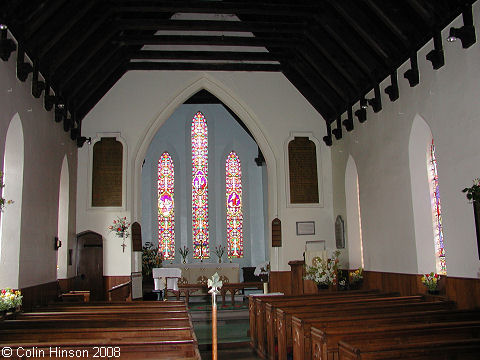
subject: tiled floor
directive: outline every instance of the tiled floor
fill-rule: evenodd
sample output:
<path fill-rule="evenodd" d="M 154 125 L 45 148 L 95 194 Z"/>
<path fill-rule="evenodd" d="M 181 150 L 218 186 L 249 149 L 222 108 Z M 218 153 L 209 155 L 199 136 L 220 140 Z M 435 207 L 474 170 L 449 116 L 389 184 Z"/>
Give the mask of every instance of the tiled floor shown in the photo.
<path fill-rule="evenodd" d="M 249 343 L 236 343 L 234 344 L 219 344 L 219 348 L 217 352 L 218 356 L 218 360 L 256 360 L 261 358 L 257 356 L 251 348 Z M 207 360 L 212 359 L 212 354 L 211 349 L 205 350 L 200 349 L 202 360 Z"/>

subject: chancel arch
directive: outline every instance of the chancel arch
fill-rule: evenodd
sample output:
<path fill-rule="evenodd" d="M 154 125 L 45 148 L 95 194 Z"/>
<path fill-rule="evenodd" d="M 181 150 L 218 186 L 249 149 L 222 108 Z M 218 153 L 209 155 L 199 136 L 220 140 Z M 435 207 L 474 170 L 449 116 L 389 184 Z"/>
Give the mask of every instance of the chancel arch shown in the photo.
<path fill-rule="evenodd" d="M 10 287 L 11 288 L 18 288 L 19 284 L 19 270 L 21 227 L 22 216 L 21 216 L 23 185 L 24 161 L 24 139 L 22 123 L 20 117 L 17 112 L 12 119 L 8 128 L 6 137 L 3 169 L 4 175 L 3 179 L 5 186 L 2 192 L 2 197 L 12 201 L 1 214 L 0 249 L 0 288 Z"/>
<path fill-rule="evenodd" d="M 184 104 L 180 105 L 156 133 L 147 151 L 142 171 L 142 237 L 144 242 L 152 241 L 151 236 L 155 231 L 158 209 L 157 170 L 159 157 L 167 151 L 171 156 L 175 165 L 175 198 L 174 202 L 175 222 L 175 257 L 170 259 L 173 263 L 182 262 L 178 249 L 185 246 L 189 248 L 188 262 L 218 262 L 214 247 L 221 245 L 227 249 L 226 188 L 226 161 L 229 153 L 235 148 L 236 160 L 241 159 L 241 174 L 248 174 L 248 181 L 242 183 L 242 204 L 249 203 L 250 212 L 244 211 L 242 221 L 242 239 L 243 251 L 241 255 L 238 251 L 232 260 L 241 266 L 252 266 L 266 260 L 266 247 L 264 193 L 266 193 L 264 166 L 258 166 L 254 159 L 258 157 L 258 144 L 221 102 L 202 104 L 194 97 Z M 208 237 L 209 255 L 205 251 L 202 256 L 194 250 L 195 223 L 192 208 L 196 200 L 194 196 L 197 189 L 201 190 L 202 202 L 208 208 Z M 195 167 L 196 162 L 192 156 L 201 153 L 195 150 L 195 139 L 192 124 L 194 118 L 201 119 L 203 124 L 209 125 L 207 135 L 208 143 L 203 143 L 208 149 L 208 156 L 202 156 L 200 163 L 209 167 Z M 223 261 L 227 261 L 227 251 L 224 252 Z M 208 187 L 208 198 L 203 197 Z M 258 249 L 255 253 L 252 248 Z M 200 175 L 205 175 L 205 180 Z"/>

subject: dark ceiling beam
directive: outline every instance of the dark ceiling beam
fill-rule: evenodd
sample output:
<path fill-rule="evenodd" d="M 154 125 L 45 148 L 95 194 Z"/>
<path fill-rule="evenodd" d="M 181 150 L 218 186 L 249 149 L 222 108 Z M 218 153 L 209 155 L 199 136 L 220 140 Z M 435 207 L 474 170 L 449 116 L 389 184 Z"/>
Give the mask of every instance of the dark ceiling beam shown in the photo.
<path fill-rule="evenodd" d="M 81 31 L 76 34 L 74 42 L 65 42 L 59 50 L 55 51 L 55 54 L 46 54 L 49 72 L 50 74 L 55 72 L 58 67 L 63 63 L 79 48 L 92 36 L 107 20 L 111 15 L 111 11 L 109 11 L 109 8 L 104 7 L 99 10 L 101 15 L 97 18 L 91 22 L 87 28 L 82 27 Z"/>
<path fill-rule="evenodd" d="M 206 1 L 198 1 L 194 2 L 190 1 L 166 1 L 153 5 L 143 5 L 132 3 L 124 3 L 116 1 L 116 11 L 122 13 L 199 13 L 222 14 L 244 14 L 274 16 L 301 17 L 309 17 L 315 9 L 314 5 L 293 4 L 277 3 L 270 3 L 258 1 L 250 2 Z"/>
<path fill-rule="evenodd" d="M 130 62 L 127 66 L 127 70 L 186 70 L 209 71 L 256 71 L 277 72 L 282 71 L 282 66 L 278 64 L 268 64 L 246 63 L 199 63 L 177 62 Z"/>
<path fill-rule="evenodd" d="M 402 43 L 404 47 L 408 49 L 410 46 L 410 42 L 406 35 L 403 32 L 389 16 L 387 16 L 383 10 L 371 0 L 362 0 L 368 7 L 395 36 Z M 380 5 L 383 2 L 379 2 Z"/>
<path fill-rule="evenodd" d="M 124 67 L 119 67 L 107 80 L 103 82 L 102 86 L 95 91 L 89 94 L 89 96 L 84 102 L 83 100 L 82 106 L 77 107 L 76 115 L 78 120 L 82 120 L 88 113 L 100 100 L 115 84 L 121 77 L 125 74 L 126 70 Z"/>
<path fill-rule="evenodd" d="M 211 36 L 179 35 L 158 35 L 130 36 L 124 35 L 115 40 L 123 45 L 204 45 L 227 46 L 238 46 L 261 47 L 269 46 L 272 47 L 296 47 L 302 44 L 303 40 L 303 37 L 294 38 L 290 37 L 286 38 L 280 35 L 277 37 L 250 37 L 228 36 Z"/>
<path fill-rule="evenodd" d="M 222 51 L 170 51 L 148 50 L 139 50 L 128 54 L 129 59 L 146 59 L 167 60 L 165 59 L 174 60 L 227 60 L 250 61 L 277 61 L 279 54 L 273 54 L 269 52 L 244 52 Z"/>
<path fill-rule="evenodd" d="M 376 39 L 376 37 L 374 37 L 366 31 L 360 23 L 335 0 L 326 0 L 331 6 L 343 20 L 343 21 L 353 28 L 358 35 L 371 49 L 388 67 L 392 67 L 392 62 L 389 55 L 386 51 Z"/>
<path fill-rule="evenodd" d="M 324 119 L 328 119 L 332 117 L 335 112 L 329 105 L 325 103 L 321 94 L 316 93 L 316 91 L 298 74 L 296 70 L 288 66 L 286 66 L 283 71 L 283 73 L 287 79 L 291 82 L 306 99 L 312 106 Z"/>
<path fill-rule="evenodd" d="M 105 84 L 109 83 L 109 82 L 115 74 L 124 74 L 126 69 L 125 67 L 126 63 L 125 61 L 119 61 L 114 59 L 112 60 L 92 77 L 93 79 L 88 82 L 83 84 L 81 91 L 75 98 L 70 100 L 69 105 L 72 104 L 74 109 L 80 109 L 85 108 L 85 105 L 91 100 L 92 96 L 91 94 L 98 94 L 98 91 L 104 89 Z M 117 81 L 121 78 L 119 77 L 115 76 Z M 102 96 L 105 95 L 106 91 L 104 91 Z"/>
<path fill-rule="evenodd" d="M 55 46 L 83 17 L 87 15 L 89 11 L 96 5 L 94 0 L 83 2 L 79 8 L 78 3 L 73 2 L 67 6 L 70 8 L 63 13 L 67 18 L 63 18 L 54 22 L 53 21 L 54 26 L 50 27 L 50 31 L 44 31 L 40 37 L 34 36 L 33 35 L 32 40 L 27 40 L 26 48 L 31 49 L 33 55 L 41 58 L 51 50 L 51 48 Z M 62 22 L 64 26 L 58 26 L 58 21 Z"/>
<path fill-rule="evenodd" d="M 188 20 L 169 20 L 151 18 L 147 19 L 119 19 L 119 24 L 122 29 L 165 31 L 220 31 L 243 32 L 283 33 L 281 34 L 289 33 L 300 34 L 304 32 L 305 28 L 303 23 L 272 22 L 264 21 L 255 22 L 233 21 Z"/>
<path fill-rule="evenodd" d="M 62 63 L 60 68 L 57 68 L 56 72 L 52 74 L 55 83 L 68 83 L 77 73 L 83 69 L 85 65 L 97 55 L 101 53 L 102 49 L 105 49 L 108 44 L 119 30 L 116 26 L 116 22 L 106 24 L 93 35 L 91 40 L 89 39 L 86 44 L 73 54 L 75 60 L 67 63 Z M 118 44 L 113 48 L 119 48 Z"/>
<path fill-rule="evenodd" d="M 418 16 L 419 16 L 427 23 L 429 27 L 433 26 L 434 22 L 434 17 L 432 13 L 426 9 L 424 7 L 418 0 L 404 0 L 415 12 Z"/>
<path fill-rule="evenodd" d="M 33 13 L 30 19 L 25 19 L 23 35 L 24 39 L 30 39 L 33 35 L 39 31 L 41 27 L 45 25 L 49 21 L 53 21 L 52 19 L 69 0 L 60 0 L 56 1 L 43 1 L 39 6 L 37 12 Z"/>
<path fill-rule="evenodd" d="M 98 61 L 93 61 L 95 62 L 89 64 L 88 69 L 80 73 L 75 77 L 71 79 L 71 81 L 63 83 L 62 84 L 61 88 L 64 93 L 68 94 L 69 98 L 75 98 L 79 94 L 83 92 L 88 83 L 98 80 L 96 78 L 97 74 L 102 74 L 112 64 L 125 56 L 124 50 L 118 47 L 117 48 L 113 48 L 109 51 L 103 54 L 103 56 L 99 57 Z"/>
<path fill-rule="evenodd" d="M 326 61 L 328 61 L 329 65 L 342 75 L 343 77 L 355 91 L 361 90 L 358 88 L 357 81 L 353 78 L 354 74 L 358 74 L 361 70 L 357 69 L 353 69 L 352 62 L 347 58 L 342 56 L 341 51 L 335 51 L 337 52 L 329 51 L 325 46 L 328 40 L 326 38 L 322 38 L 320 42 L 320 37 L 314 36 L 310 31 L 306 31 L 306 36 L 313 46 L 313 49 L 316 49 Z M 307 54 L 312 51 L 312 47 L 307 45 L 303 46 L 301 51 L 305 54 Z"/>
<path fill-rule="evenodd" d="M 309 85 L 309 87 L 313 89 L 328 107 L 332 110 L 332 115 L 336 114 L 339 110 L 338 104 L 342 101 L 342 97 L 338 94 L 336 89 L 331 87 L 325 80 L 318 75 L 311 71 L 307 64 L 305 63 L 303 59 L 299 58 L 289 63 L 289 66 L 284 66 L 284 68 L 291 68 L 295 70 L 303 79 L 305 83 Z"/>

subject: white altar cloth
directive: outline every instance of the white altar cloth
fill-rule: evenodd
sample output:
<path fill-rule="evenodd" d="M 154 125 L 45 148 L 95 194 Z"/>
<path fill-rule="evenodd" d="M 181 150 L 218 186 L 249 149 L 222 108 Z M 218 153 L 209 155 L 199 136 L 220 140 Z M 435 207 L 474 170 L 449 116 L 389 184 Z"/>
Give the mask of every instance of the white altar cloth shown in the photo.
<path fill-rule="evenodd" d="M 165 290 L 165 279 L 167 279 L 167 289 L 172 290 L 178 290 L 178 280 L 182 275 L 182 271 L 178 268 L 168 268 L 162 267 L 164 268 L 153 268 L 152 272 L 153 274 L 154 286 L 154 290 Z"/>

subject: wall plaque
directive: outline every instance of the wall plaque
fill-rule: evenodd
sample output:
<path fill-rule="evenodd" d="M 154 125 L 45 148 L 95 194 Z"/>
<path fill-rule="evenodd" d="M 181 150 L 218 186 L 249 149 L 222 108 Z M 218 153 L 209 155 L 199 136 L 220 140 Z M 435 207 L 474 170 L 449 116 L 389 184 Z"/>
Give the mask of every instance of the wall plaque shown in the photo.
<path fill-rule="evenodd" d="M 303 222 L 296 222 L 296 234 L 299 235 L 314 235 L 315 233 L 315 222 L 313 221 L 307 221 Z"/>
<path fill-rule="evenodd" d="M 289 167 L 290 195 L 290 203 L 297 203 L 301 204 L 314 203 L 318 203 L 319 199 L 318 184 L 317 167 L 316 148 L 315 143 L 307 137 L 295 137 L 288 145 Z"/>
<path fill-rule="evenodd" d="M 336 219 L 335 226 L 335 231 L 336 247 L 337 249 L 341 249 L 345 248 L 345 239 L 344 226 L 344 222 L 341 216 L 339 214 Z"/>
<path fill-rule="evenodd" d="M 272 221 L 272 247 L 281 247 L 282 245 L 281 232 L 281 223 L 280 219 L 276 218 Z"/>
<path fill-rule="evenodd" d="M 122 176 L 123 154 L 123 145 L 113 137 L 102 137 L 100 142 L 96 142 L 93 148 L 92 194 L 92 207 L 122 206 Z"/>

